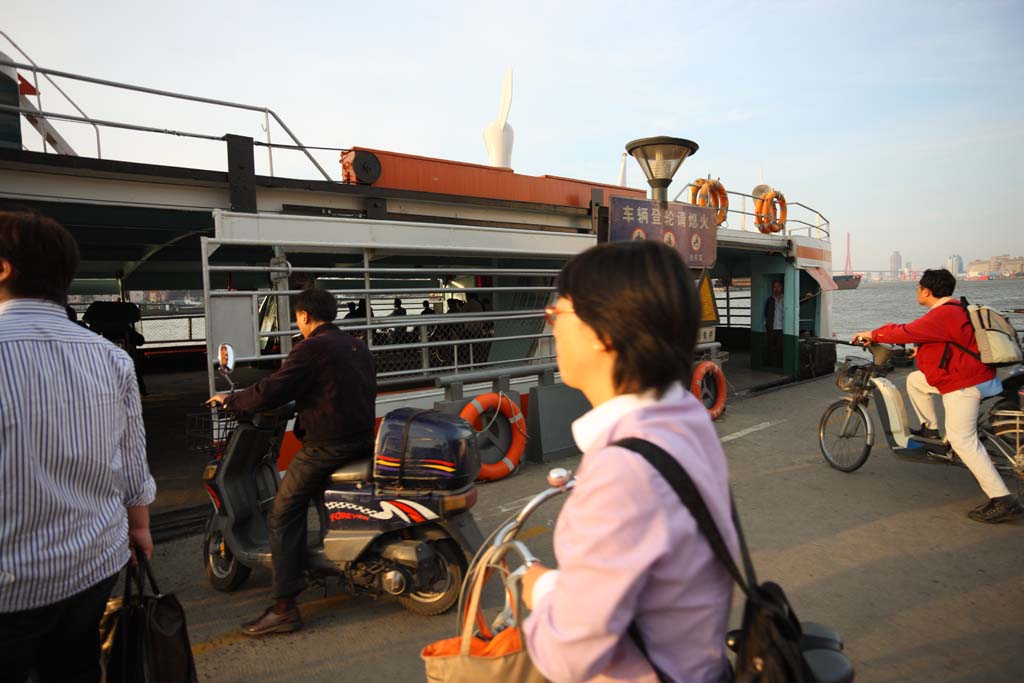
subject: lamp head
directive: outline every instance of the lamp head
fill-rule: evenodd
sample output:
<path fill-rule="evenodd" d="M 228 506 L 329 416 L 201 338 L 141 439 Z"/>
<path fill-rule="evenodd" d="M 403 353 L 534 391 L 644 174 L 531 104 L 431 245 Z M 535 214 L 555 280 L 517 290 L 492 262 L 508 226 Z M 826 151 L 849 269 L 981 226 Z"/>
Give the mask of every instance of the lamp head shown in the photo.
<path fill-rule="evenodd" d="M 675 174 L 687 157 L 695 153 L 699 147 L 695 142 L 686 139 L 664 136 L 633 140 L 626 145 L 626 151 L 638 161 L 652 189 L 652 198 L 658 201 L 667 201 L 667 190 Z"/>

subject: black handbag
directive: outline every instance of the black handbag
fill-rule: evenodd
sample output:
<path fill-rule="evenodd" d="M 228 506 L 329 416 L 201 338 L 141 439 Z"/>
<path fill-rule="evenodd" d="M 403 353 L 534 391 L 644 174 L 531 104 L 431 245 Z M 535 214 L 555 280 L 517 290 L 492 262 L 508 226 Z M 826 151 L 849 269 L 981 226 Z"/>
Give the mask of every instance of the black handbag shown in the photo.
<path fill-rule="evenodd" d="M 197 683 L 197 676 L 188 635 L 184 610 L 174 594 L 163 595 L 159 590 L 150 565 L 142 553 L 138 553 L 138 566 L 128 565 L 125 570 L 125 585 L 123 597 L 110 599 L 100 625 L 102 649 L 102 682 L 107 683 Z M 147 580 L 150 590 L 147 594 Z"/>

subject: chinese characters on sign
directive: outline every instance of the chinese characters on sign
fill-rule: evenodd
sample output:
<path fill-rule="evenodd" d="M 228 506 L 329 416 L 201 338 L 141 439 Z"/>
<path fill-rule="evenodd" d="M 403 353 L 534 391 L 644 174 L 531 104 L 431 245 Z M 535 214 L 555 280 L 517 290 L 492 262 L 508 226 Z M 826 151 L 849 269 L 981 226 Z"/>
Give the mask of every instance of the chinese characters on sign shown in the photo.
<path fill-rule="evenodd" d="M 717 229 L 714 212 L 711 208 L 671 202 L 662 204 L 653 200 L 612 197 L 610 203 L 609 241 L 619 241 L 639 239 L 653 239 L 660 240 L 679 251 L 689 268 L 709 268 L 715 264 L 717 245 Z"/>

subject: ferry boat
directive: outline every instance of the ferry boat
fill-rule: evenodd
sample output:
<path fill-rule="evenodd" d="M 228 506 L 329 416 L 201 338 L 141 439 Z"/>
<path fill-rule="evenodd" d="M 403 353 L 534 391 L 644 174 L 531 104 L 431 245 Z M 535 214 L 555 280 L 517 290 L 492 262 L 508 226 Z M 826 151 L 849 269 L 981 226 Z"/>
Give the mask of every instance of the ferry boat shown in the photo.
<path fill-rule="evenodd" d="M 862 274 L 834 274 L 832 277 L 839 290 L 847 290 L 856 289 L 862 281 Z"/>
<path fill-rule="evenodd" d="M 127 299 L 132 290 L 203 290 L 204 330 L 194 339 L 204 350 L 209 391 L 216 389 L 217 344 L 232 343 L 239 363 L 265 367 L 286 357 L 294 337 L 288 297 L 314 283 L 335 293 L 346 316 L 338 323 L 365 338 L 378 363 L 378 417 L 399 406 L 448 406 L 496 388 L 515 397 L 526 412 L 533 388 L 557 384 L 553 342 L 542 309 L 554 299 L 553 280 L 567 259 L 602 240 L 614 239 L 615 208 L 649 201 L 645 190 L 549 175 L 527 176 L 505 168 L 357 147 L 339 149 L 339 167 L 329 172 L 272 110 L 121 83 L 36 66 L 0 56 L 0 92 L 6 104 L 0 115 L 0 210 L 31 208 L 64 224 L 80 243 L 81 269 L 72 291 L 114 291 Z M 771 381 L 830 369 L 828 362 L 814 361 L 810 337 L 832 337 L 831 293 L 840 285 L 831 275 L 830 225 L 819 211 L 790 200 L 788 220 L 777 232 L 711 227 L 711 258 L 693 273 L 701 288 L 706 313 L 700 355 L 732 371 L 752 371 Z M 168 128 L 160 129 L 63 112 L 52 88 L 41 104 L 39 79 L 70 79 L 95 86 L 260 112 L 291 140 L 283 145 L 261 140 L 229 133 L 220 137 Z M 160 164 L 160 160 L 126 161 L 101 158 L 101 134 L 109 128 L 221 141 L 227 156 L 226 169 L 217 171 Z M 783 366 L 769 367 L 762 309 L 775 279 L 784 281 Z M 256 173 L 256 154 L 286 152 L 304 155 L 320 179 L 282 177 Z M 84 122 L 96 129 L 96 153 L 78 153 L 58 135 L 64 121 Z M 762 197 L 730 191 L 731 213 L 758 220 L 757 213 L 735 208 Z M 27 151 L 20 136 L 36 130 L 43 136 L 43 151 Z M 709 282 L 750 281 L 747 288 L 714 291 Z M 396 320 L 395 300 L 425 304 Z M 715 212 L 681 201 L 657 210 Z"/>

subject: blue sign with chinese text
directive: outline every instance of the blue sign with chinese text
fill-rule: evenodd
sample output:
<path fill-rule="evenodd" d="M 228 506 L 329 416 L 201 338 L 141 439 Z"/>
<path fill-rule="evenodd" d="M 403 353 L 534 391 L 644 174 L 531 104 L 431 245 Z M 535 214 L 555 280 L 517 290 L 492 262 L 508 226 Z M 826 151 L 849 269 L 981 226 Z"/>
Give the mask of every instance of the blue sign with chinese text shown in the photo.
<path fill-rule="evenodd" d="M 678 251 L 689 268 L 710 268 L 715 264 L 717 248 L 717 229 L 714 209 L 676 202 L 661 203 L 652 200 L 621 197 L 612 197 L 610 202 L 609 241 L 622 241 L 640 239 L 659 240 Z"/>

